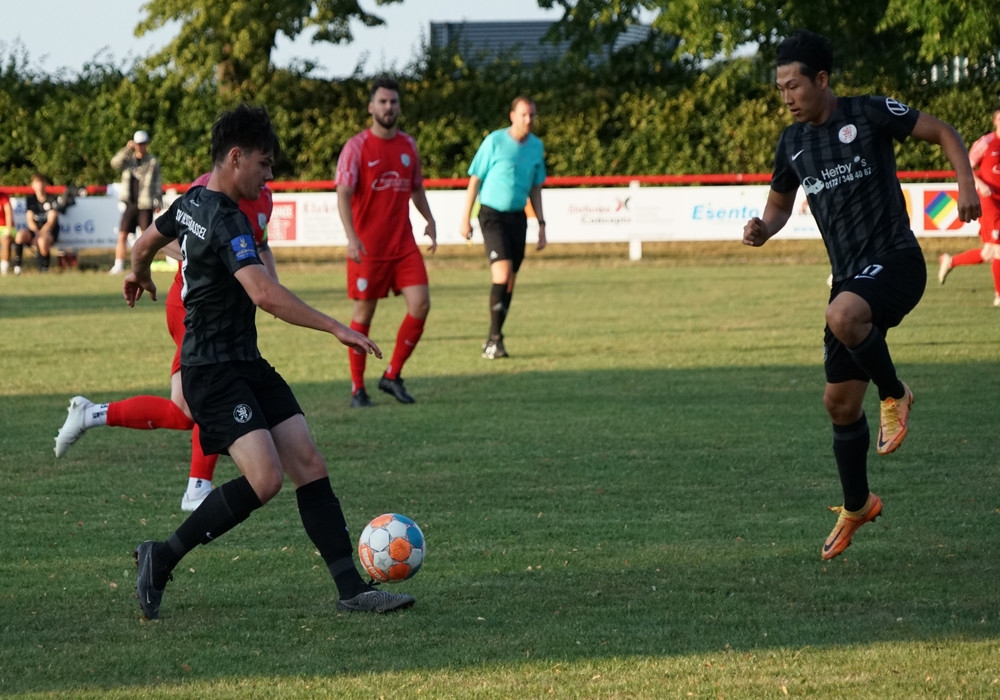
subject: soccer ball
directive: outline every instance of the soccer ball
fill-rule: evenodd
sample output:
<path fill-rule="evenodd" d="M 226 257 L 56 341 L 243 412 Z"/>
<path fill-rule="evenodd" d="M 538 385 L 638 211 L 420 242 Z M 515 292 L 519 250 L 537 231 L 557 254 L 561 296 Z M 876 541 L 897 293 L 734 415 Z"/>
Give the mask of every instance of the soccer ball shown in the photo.
<path fill-rule="evenodd" d="M 420 569 L 427 551 L 424 536 L 418 525 L 408 517 L 393 512 L 379 516 L 370 521 L 361 534 L 358 544 L 359 559 L 366 572 L 376 581 L 386 583 L 402 581 L 412 577 Z"/>

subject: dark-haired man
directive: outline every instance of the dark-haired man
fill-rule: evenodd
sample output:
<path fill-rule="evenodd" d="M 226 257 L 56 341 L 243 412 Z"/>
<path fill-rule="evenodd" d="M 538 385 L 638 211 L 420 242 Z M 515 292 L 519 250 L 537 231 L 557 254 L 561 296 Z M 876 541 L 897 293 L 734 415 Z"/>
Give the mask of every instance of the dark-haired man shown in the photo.
<path fill-rule="evenodd" d="M 869 491 L 867 472 L 869 428 L 862 404 L 869 382 L 875 383 L 881 403 L 877 453 L 885 456 L 898 448 L 907 434 L 913 393 L 898 377 L 884 336 L 917 305 L 926 285 L 926 264 L 911 228 L 896 170 L 894 143 L 909 137 L 939 145 L 957 173 L 959 188 L 958 217 L 969 222 L 981 214 L 968 154 L 960 136 L 952 126 L 886 96 L 837 97 L 829 86 L 834 57 L 827 39 L 803 30 L 779 44 L 776 83 L 783 102 L 796 120 L 779 138 L 771 187 L 762 217 L 749 220 L 743 230 L 743 244 L 760 247 L 784 226 L 792 211 L 797 189 L 801 184 L 827 249 L 833 272 L 832 290 L 826 313 L 824 356 L 826 379 L 824 403 L 833 424 L 833 448 L 844 496 L 844 505 L 831 509 L 839 514 L 836 525 L 821 549 L 822 559 L 833 559 L 849 545 L 856 530 L 882 513 L 881 498 Z"/>
<path fill-rule="evenodd" d="M 377 387 L 406 405 L 416 402 L 405 388 L 401 372 L 423 333 L 430 306 L 428 278 L 423 258 L 415 241 L 409 214 L 410 200 L 426 221 L 425 234 L 431 241 L 429 252 L 436 251 L 436 225 L 426 198 L 420 156 L 413 138 L 399 130 L 397 122 L 400 114 L 400 88 L 397 80 L 382 76 L 372 82 L 368 110 L 372 120 L 371 127 L 355 135 L 345 144 L 337 163 L 336 182 L 339 214 L 348 240 L 347 259 L 347 294 L 353 301 L 351 328 L 365 335 L 369 333 L 378 300 L 387 297 L 390 291 L 405 298 L 407 312 L 398 330 L 393 353 Z M 364 382 L 366 353 L 349 350 L 353 409 L 373 406 Z"/>
<path fill-rule="evenodd" d="M 132 271 L 125 277 L 124 296 L 132 307 L 146 290 L 155 301 L 156 287 L 150 276 L 150 264 L 157 251 L 176 239 L 182 251 L 186 332 L 181 347 L 182 391 L 199 429 L 205 454 L 228 453 L 243 475 L 211 491 L 200 506 L 164 541 L 145 541 L 135 550 L 138 567 L 137 594 L 146 618 L 157 619 L 164 588 L 179 560 L 199 544 L 207 544 L 239 524 L 279 492 L 285 475 L 295 485 L 298 508 L 306 532 L 322 556 L 339 590 L 338 610 L 384 612 L 413 606 L 412 596 L 376 590 L 364 582 L 353 559 L 353 547 L 340 504 L 332 490 L 326 466 L 311 437 L 303 413 L 287 384 L 259 354 L 255 324 L 256 307 L 288 323 L 329 333 L 346 346 L 381 357 L 380 349 L 368 338 L 306 304 L 274 279 L 260 260 L 251 225 L 237 204 L 242 199 L 256 199 L 272 174 L 272 165 L 281 146 L 265 109 L 243 106 L 222 114 L 212 127 L 212 172 L 206 187 L 192 187 L 149 227 L 132 248 Z"/>

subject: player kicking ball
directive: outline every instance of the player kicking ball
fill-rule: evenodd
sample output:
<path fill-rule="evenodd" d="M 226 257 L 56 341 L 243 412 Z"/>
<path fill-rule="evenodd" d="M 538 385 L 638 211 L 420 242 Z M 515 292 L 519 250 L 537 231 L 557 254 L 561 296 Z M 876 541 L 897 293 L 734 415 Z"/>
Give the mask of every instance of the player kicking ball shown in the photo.
<path fill-rule="evenodd" d="M 205 454 L 229 453 L 242 475 L 212 490 L 200 506 L 165 541 L 144 541 L 135 549 L 138 569 L 136 588 L 140 606 L 147 619 L 158 619 L 162 596 L 178 562 L 196 547 L 214 541 L 245 520 L 278 493 L 286 476 L 293 483 L 303 528 L 323 558 L 339 592 L 338 610 L 382 613 L 413 606 L 413 596 L 377 590 L 365 582 L 357 568 L 344 514 L 331 486 L 326 464 L 311 438 L 303 413 L 289 387 L 258 351 L 255 323 L 256 307 L 288 323 L 329 333 L 349 348 L 381 358 L 381 351 L 370 339 L 306 304 L 272 277 L 262 264 L 250 224 L 236 204 L 243 198 L 255 198 L 272 175 L 272 165 L 281 147 L 265 108 L 242 106 L 221 115 L 212 127 L 212 172 L 206 187 L 192 187 L 145 231 L 132 250 L 132 270 L 124 280 L 124 297 L 131 308 L 146 291 L 155 301 L 156 291 L 149 265 L 158 251 L 176 239 L 184 256 L 186 331 L 180 352 L 183 392 L 200 432 Z"/>

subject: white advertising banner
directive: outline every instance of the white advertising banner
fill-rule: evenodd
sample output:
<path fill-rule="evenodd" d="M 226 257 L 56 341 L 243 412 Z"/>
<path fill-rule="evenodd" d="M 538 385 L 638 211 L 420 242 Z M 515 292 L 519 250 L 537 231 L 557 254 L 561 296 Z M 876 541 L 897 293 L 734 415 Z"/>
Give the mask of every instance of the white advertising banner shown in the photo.
<path fill-rule="evenodd" d="M 740 240 L 745 220 L 761 214 L 769 188 L 765 185 L 735 186 L 641 186 L 635 184 L 626 187 L 554 188 L 544 189 L 543 200 L 549 243 L 567 243 Z M 346 238 L 337 209 L 336 192 L 294 193 L 275 192 L 273 213 L 269 228 L 269 240 L 272 246 L 346 246 Z M 957 218 L 957 186 L 952 183 L 903 183 L 913 231 L 919 236 L 978 236 L 978 223 L 964 224 Z M 60 219 L 60 248 L 114 248 L 120 217 L 119 204 L 116 197 L 81 197 Z M 458 234 L 465 190 L 427 190 L 428 201 L 436 220 L 439 245 L 467 244 Z M 800 190 L 792 217 L 779 236 L 798 239 L 819 238 L 819 233 Z M 411 204 L 410 215 L 419 242 L 426 224 Z M 24 225 L 24 198 L 12 198 L 17 224 Z M 528 232 L 529 242 L 537 241 L 537 225 L 531 213 Z M 473 218 L 474 243 L 482 242 L 477 223 Z"/>

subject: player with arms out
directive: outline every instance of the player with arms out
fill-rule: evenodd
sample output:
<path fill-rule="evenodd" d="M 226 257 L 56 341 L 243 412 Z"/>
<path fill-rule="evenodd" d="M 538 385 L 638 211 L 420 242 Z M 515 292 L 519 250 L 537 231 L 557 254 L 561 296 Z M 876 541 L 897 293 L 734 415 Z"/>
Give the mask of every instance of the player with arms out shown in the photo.
<path fill-rule="evenodd" d="M 59 459 L 88 429 L 101 426 L 120 427 L 142 430 L 167 429 L 192 431 L 191 443 L 192 447 L 188 483 L 181 501 L 181 509 L 189 512 L 195 510 L 211 490 L 219 455 L 205 455 L 201 448 L 199 427 L 192 419 L 181 388 L 180 359 L 181 346 L 185 331 L 185 309 L 181 294 L 183 283 L 181 263 L 168 292 L 165 305 L 167 326 L 176 347 L 171 369 L 171 394 L 169 399 L 158 396 L 142 395 L 98 405 L 83 396 L 75 396 L 70 401 L 67 418 L 56 436 L 55 455 Z M 241 199 L 238 206 L 251 223 L 260 259 L 274 279 L 278 279 L 273 255 L 267 243 L 267 225 L 274 207 L 271 188 L 265 185 L 256 199 Z M 163 250 L 169 257 L 181 261 L 180 250 L 174 241 Z M 192 187 L 206 185 L 212 173 L 205 173 L 192 183 Z"/>
<path fill-rule="evenodd" d="M 384 612 L 413 606 L 414 597 L 375 589 L 364 582 L 357 568 L 344 514 L 331 486 L 326 464 L 313 442 L 302 411 L 288 385 L 258 352 L 255 319 L 256 307 L 288 323 L 329 333 L 343 344 L 380 357 L 382 353 L 372 341 L 305 303 L 273 278 L 260 259 L 250 223 L 238 207 L 239 200 L 256 198 L 272 175 L 272 165 L 281 146 L 265 109 L 243 105 L 221 115 L 212 127 L 212 173 L 206 187 L 192 187 L 141 235 L 132 250 L 132 271 L 125 277 L 124 296 L 130 307 L 147 291 L 155 301 L 156 291 L 149 265 L 158 251 L 176 239 L 182 252 L 186 333 L 181 348 L 182 392 L 201 431 L 201 444 L 206 454 L 229 453 L 242 475 L 212 490 L 201 505 L 164 541 L 145 540 L 136 549 L 138 572 L 136 585 L 140 606 L 148 619 L 158 618 L 162 595 L 175 567 L 191 550 L 221 537 L 278 494 L 286 475 L 294 486 L 303 527 L 325 562 L 339 592 L 338 610 Z"/>
<path fill-rule="evenodd" d="M 428 252 L 436 252 L 436 225 L 426 198 L 420 157 L 414 139 L 399 130 L 397 123 L 400 112 L 400 90 L 398 82 L 388 77 L 380 77 L 373 81 L 368 108 L 372 121 L 370 128 L 353 136 L 345 145 L 338 159 L 336 177 L 339 214 L 348 240 L 347 259 L 347 292 L 353 303 L 351 328 L 368 336 L 378 301 L 391 292 L 404 296 L 407 312 L 398 330 L 393 354 L 377 387 L 406 405 L 416 402 L 407 391 L 400 373 L 422 335 L 430 307 L 429 282 L 424 260 L 414 238 L 409 213 L 410 200 L 426 221 L 425 235 L 432 241 Z M 366 353 L 348 350 L 352 386 L 352 409 L 373 406 L 364 384 Z"/>
<path fill-rule="evenodd" d="M 968 155 L 961 137 L 952 126 L 888 97 L 836 97 L 829 84 L 833 61 L 831 45 L 824 37 L 802 30 L 778 45 L 776 83 L 783 102 L 796 120 L 779 137 L 770 191 L 761 217 L 746 222 L 742 243 L 759 248 L 782 229 L 792 212 L 798 187 L 802 186 L 828 252 L 833 273 L 833 285 L 826 313 L 824 356 L 826 383 L 823 402 L 833 424 L 833 449 L 844 496 L 844 505 L 831 509 L 839 514 L 835 527 L 821 549 L 822 559 L 832 559 L 846 549 L 858 528 L 881 514 L 882 500 L 869 490 L 867 471 L 869 428 L 862 404 L 869 383 L 875 383 L 881 404 L 877 453 L 885 456 L 898 448 L 907 434 L 913 394 L 899 379 L 884 336 L 916 306 L 926 286 L 926 264 L 910 224 L 896 169 L 894 142 L 909 137 L 939 145 L 958 175 L 960 219 L 967 222 L 978 217 L 980 208 Z"/>
<path fill-rule="evenodd" d="M 979 230 L 982 246 L 968 250 L 954 256 L 942 254 L 939 259 L 939 283 L 943 284 L 954 267 L 990 262 L 995 291 L 994 306 L 1000 308 L 1000 108 L 993 110 L 992 119 L 995 130 L 978 138 L 969 151 L 970 163 L 975 172 L 977 191 L 980 197 L 982 209 Z"/>

